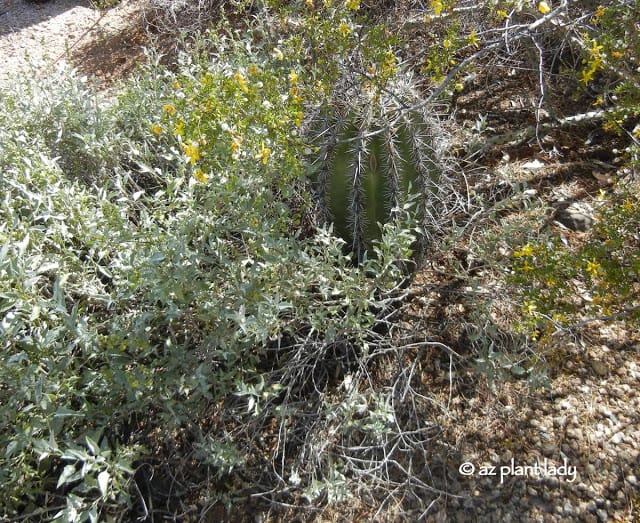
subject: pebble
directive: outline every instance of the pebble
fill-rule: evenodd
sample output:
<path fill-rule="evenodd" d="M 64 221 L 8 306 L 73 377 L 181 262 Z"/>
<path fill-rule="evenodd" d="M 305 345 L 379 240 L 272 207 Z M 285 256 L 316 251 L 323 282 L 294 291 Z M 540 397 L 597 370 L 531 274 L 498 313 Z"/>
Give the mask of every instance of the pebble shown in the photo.
<path fill-rule="evenodd" d="M 572 516 L 574 513 L 574 509 L 570 501 L 568 500 L 564 502 L 563 509 L 563 514 L 566 516 Z"/>
<path fill-rule="evenodd" d="M 623 432 L 616 432 L 613 437 L 610 438 L 609 442 L 616 445 L 620 444 L 624 439 L 624 435 Z"/>
<path fill-rule="evenodd" d="M 602 377 L 606 376 L 608 373 L 608 366 L 603 363 L 597 360 L 592 360 L 591 362 L 591 366 L 593 370 L 594 370 L 596 374 Z"/>

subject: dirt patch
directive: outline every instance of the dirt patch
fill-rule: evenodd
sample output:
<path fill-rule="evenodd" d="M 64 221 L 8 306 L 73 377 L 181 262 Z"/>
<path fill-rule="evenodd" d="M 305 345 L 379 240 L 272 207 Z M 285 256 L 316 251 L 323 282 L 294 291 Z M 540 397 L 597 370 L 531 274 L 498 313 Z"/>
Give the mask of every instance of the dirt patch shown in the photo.
<path fill-rule="evenodd" d="M 102 11 L 91 7 L 89 0 L 54 0 L 43 3 L 28 2 L 24 0 L 1 0 L 0 5 L 0 56 L 4 62 L 0 75 L 0 87 L 9 83 L 21 70 L 32 76 L 43 75 L 49 65 L 66 64 L 75 67 L 83 74 L 94 80 L 98 86 L 104 86 L 128 73 L 144 59 L 142 47 L 147 44 L 143 22 L 144 0 L 126 0 L 114 8 Z"/>

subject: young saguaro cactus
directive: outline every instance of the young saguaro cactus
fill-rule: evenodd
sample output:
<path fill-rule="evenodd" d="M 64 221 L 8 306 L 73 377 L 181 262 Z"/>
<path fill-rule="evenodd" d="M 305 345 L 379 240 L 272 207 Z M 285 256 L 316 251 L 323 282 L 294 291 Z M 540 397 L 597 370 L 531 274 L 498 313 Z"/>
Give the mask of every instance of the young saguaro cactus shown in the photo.
<path fill-rule="evenodd" d="M 346 241 L 359 261 L 367 250 L 371 252 L 373 241 L 381 238 L 380 224 L 387 223 L 394 219 L 393 209 L 402 209 L 413 194 L 416 204 L 412 210 L 416 220 L 428 237 L 440 215 L 443 191 L 447 189 L 444 134 L 436 118 L 431 115 L 410 78 L 404 77 L 390 83 L 385 90 L 368 90 L 361 87 L 355 95 L 343 96 L 341 100 L 333 102 L 327 115 L 323 117 L 319 163 L 315 181 L 327 220 L 333 223 L 335 233 Z"/>

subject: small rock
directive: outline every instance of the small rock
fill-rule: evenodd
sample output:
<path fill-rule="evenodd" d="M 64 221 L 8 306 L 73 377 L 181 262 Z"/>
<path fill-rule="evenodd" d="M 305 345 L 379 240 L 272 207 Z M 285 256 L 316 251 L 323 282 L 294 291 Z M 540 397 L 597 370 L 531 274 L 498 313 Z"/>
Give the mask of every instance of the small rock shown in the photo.
<path fill-rule="evenodd" d="M 600 376 L 603 377 L 607 375 L 608 374 L 608 370 L 607 366 L 603 363 L 597 360 L 592 360 L 591 362 L 591 366 L 595 373 Z"/>
<path fill-rule="evenodd" d="M 602 509 L 598 509 L 596 512 L 597 517 L 600 522 L 606 522 L 608 519 L 608 515 L 606 511 Z"/>
<path fill-rule="evenodd" d="M 566 516 L 572 516 L 574 513 L 574 509 L 570 501 L 566 500 L 563 506 L 563 514 Z"/>
<path fill-rule="evenodd" d="M 579 232 L 586 232 L 590 230 L 594 223 L 594 218 L 588 214 L 586 210 L 579 209 L 574 204 L 567 207 L 558 209 L 554 214 L 553 219 L 562 225 L 571 230 Z"/>
<path fill-rule="evenodd" d="M 557 449 L 556 445 L 555 444 L 551 442 L 546 442 L 548 443 L 544 443 L 541 447 L 542 454 L 548 457 L 552 457 L 555 453 Z"/>
<path fill-rule="evenodd" d="M 610 443 L 616 444 L 616 445 L 621 443 L 624 439 L 624 435 L 622 431 L 615 433 L 613 437 L 610 438 Z"/>

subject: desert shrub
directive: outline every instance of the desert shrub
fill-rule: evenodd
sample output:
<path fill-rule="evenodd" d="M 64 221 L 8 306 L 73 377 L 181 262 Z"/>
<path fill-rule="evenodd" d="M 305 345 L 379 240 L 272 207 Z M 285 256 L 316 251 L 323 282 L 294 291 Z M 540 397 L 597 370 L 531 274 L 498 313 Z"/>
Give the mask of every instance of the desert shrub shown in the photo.
<path fill-rule="evenodd" d="M 301 207 L 291 203 L 308 201 L 303 160 L 307 150 L 300 131 L 305 90 L 319 79 L 307 75 L 296 55 L 271 44 L 252 50 L 229 36 L 209 41 L 213 53 L 182 54 L 177 71 L 168 72 L 153 62 L 109 104 L 94 102 L 96 96 L 69 73 L 60 73 L 60 81 L 26 85 L 4 97 L 0 105 L 0 194 L 0 312 L 0 380 L 1 516 L 64 521 L 96 521 L 149 515 L 151 509 L 178 514 L 176 498 L 187 497 L 204 513 L 216 502 L 232 503 L 255 488 L 255 480 L 282 501 L 305 494 L 314 502 L 327 491 L 341 499 L 349 492 L 348 476 L 368 477 L 365 468 L 356 473 L 359 451 L 344 450 L 336 461 L 332 434 L 352 432 L 355 423 L 369 438 L 380 438 L 380 429 L 391 428 L 394 415 L 384 397 L 366 391 L 366 363 L 376 352 L 393 346 L 381 326 L 400 296 L 401 262 L 410 258 L 415 224 L 408 215 L 387 226 L 374 248 L 379 255 L 356 268 L 342 252 L 343 243 L 324 228 L 301 236 Z M 349 407 L 340 395 L 326 394 L 350 371 L 357 373 L 358 397 L 371 398 L 366 410 Z M 179 484 L 169 498 L 157 481 L 171 480 L 163 471 L 170 465 Z M 278 444 L 265 450 L 258 434 L 276 435 Z M 27 104 L 20 97 L 27 92 L 39 103 Z M 296 479 L 281 488 L 282 476 Z M 309 416 L 318 430 L 309 430 Z"/>

